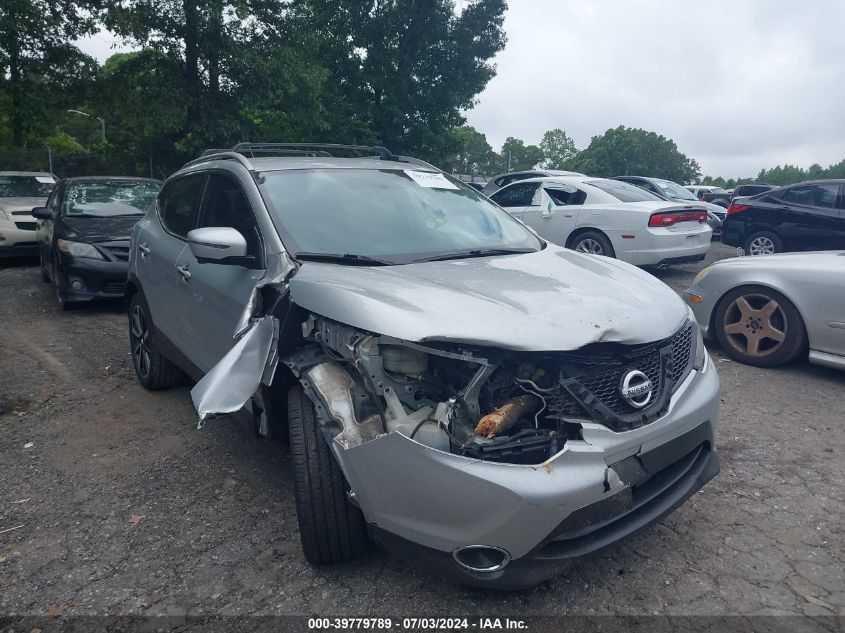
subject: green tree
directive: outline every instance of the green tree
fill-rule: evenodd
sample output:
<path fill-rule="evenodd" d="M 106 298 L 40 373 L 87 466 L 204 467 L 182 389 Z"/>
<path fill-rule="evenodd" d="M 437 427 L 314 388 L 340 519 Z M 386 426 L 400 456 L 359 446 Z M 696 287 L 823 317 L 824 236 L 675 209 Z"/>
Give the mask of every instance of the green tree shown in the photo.
<path fill-rule="evenodd" d="M 567 169 L 578 153 L 573 140 L 560 128 L 556 128 L 545 132 L 539 146 L 543 154 L 542 166 L 547 169 Z"/>
<path fill-rule="evenodd" d="M 85 151 L 82 145 L 72 136 L 65 132 L 60 131 L 52 134 L 44 139 L 42 142 L 54 151 L 63 152 L 83 152 Z"/>
<path fill-rule="evenodd" d="M 500 167 L 500 157 L 495 153 L 484 135 L 471 126 L 465 125 L 457 128 L 451 133 L 456 142 L 457 150 L 442 166 L 446 170 L 465 175 L 491 175 Z"/>
<path fill-rule="evenodd" d="M 511 171 L 517 171 L 528 170 L 533 168 L 540 164 L 544 157 L 543 152 L 537 145 L 527 145 L 521 140 L 514 137 L 507 137 L 502 147 L 501 154 L 504 169 L 508 169 L 508 165 Z"/>
<path fill-rule="evenodd" d="M 380 142 L 393 150 L 416 154 L 435 162 L 441 162 L 456 151 L 455 139 L 447 133 L 464 122 L 462 112 L 474 105 L 476 96 L 496 73 L 491 58 L 504 47 L 503 15 L 506 5 L 504 0 L 469 0 L 458 13 L 454 0 L 350 0 L 341 4 L 331 0 L 303 0 L 297 11 L 314 32 L 326 34 L 317 47 L 318 59 L 328 70 L 334 82 L 342 86 L 344 96 L 353 111 L 369 125 Z"/>
<path fill-rule="evenodd" d="M 589 146 L 578 154 L 573 161 L 573 166 L 576 170 L 598 176 L 637 175 L 663 178 L 681 183 L 695 182 L 700 175 L 700 167 L 696 161 L 679 152 L 674 141 L 656 133 L 644 130 L 621 126 L 608 130 L 602 135 L 593 137 Z"/>
<path fill-rule="evenodd" d="M 96 26 L 96 10 L 100 4 L 97 0 L 3 0 L 0 4 L 0 89 L 7 95 L 10 142 L 16 146 L 24 145 L 29 129 L 42 111 L 38 84 L 46 77 L 73 79 L 73 75 L 67 76 L 68 69 L 79 69 L 76 63 L 85 58 L 69 42 L 94 30 Z"/>

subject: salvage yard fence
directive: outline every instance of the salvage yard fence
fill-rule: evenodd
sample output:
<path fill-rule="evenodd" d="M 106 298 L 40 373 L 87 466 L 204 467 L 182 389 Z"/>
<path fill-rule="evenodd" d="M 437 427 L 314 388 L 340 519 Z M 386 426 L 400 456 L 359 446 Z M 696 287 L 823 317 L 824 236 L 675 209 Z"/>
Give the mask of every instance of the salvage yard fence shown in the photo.
<path fill-rule="evenodd" d="M 46 147 L 40 148 L 12 148 L 0 149 L 0 170 L 31 171 L 40 171 L 52 173 L 59 177 L 104 175 L 123 176 L 141 176 L 163 178 L 171 172 L 172 168 L 165 169 L 150 157 L 139 157 L 137 153 L 117 148 L 108 148 L 103 151 L 93 152 L 81 151 L 56 151 Z"/>

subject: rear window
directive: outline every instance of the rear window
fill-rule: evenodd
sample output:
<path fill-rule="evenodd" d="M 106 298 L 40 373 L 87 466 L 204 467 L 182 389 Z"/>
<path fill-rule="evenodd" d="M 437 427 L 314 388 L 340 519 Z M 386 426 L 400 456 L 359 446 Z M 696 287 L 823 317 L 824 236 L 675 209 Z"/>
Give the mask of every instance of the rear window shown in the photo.
<path fill-rule="evenodd" d="M 586 181 L 586 184 L 593 186 L 623 202 L 661 201 L 661 198 L 639 187 L 620 181 L 606 179 Z"/>
<path fill-rule="evenodd" d="M 0 198 L 27 197 L 46 197 L 50 194 L 55 183 L 54 178 L 47 176 L 0 175 Z"/>

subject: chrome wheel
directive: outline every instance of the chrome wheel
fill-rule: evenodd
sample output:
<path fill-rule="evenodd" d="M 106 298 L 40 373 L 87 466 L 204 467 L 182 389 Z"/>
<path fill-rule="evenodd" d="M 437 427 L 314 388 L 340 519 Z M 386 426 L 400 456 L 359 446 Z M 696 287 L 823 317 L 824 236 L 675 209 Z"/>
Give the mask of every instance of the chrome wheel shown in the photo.
<path fill-rule="evenodd" d="M 135 305 L 132 311 L 130 323 L 130 333 L 133 362 L 138 373 L 143 378 L 148 378 L 150 374 L 151 360 L 148 340 L 149 338 L 149 330 L 144 312 L 140 305 Z"/>
<path fill-rule="evenodd" d="M 585 238 L 577 243 L 574 250 L 578 252 L 600 255 L 605 254 L 601 244 L 597 241 L 591 238 Z"/>
<path fill-rule="evenodd" d="M 763 294 L 751 293 L 737 297 L 728 307 L 724 314 L 723 330 L 730 345 L 743 354 L 757 358 L 768 356 L 780 349 L 788 335 L 788 320 L 781 305 L 773 299 Z"/>
<path fill-rule="evenodd" d="M 749 244 L 749 254 L 753 256 L 758 255 L 771 254 L 775 253 L 775 246 L 773 241 L 767 236 L 758 236 L 751 240 Z"/>

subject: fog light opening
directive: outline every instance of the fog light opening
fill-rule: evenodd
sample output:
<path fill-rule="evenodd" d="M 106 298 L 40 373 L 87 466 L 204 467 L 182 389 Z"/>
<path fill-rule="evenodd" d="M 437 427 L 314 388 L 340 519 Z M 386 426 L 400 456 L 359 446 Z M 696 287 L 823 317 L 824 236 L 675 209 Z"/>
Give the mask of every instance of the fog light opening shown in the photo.
<path fill-rule="evenodd" d="M 77 278 L 70 278 L 70 286 L 73 290 L 80 291 L 85 289 L 85 285 L 83 281 Z"/>
<path fill-rule="evenodd" d="M 510 561 L 510 555 L 506 550 L 494 546 L 476 545 L 470 545 L 457 548 L 453 551 L 452 555 L 454 559 L 458 564 L 467 569 L 474 572 L 487 573 L 498 571 L 504 568 Z"/>

